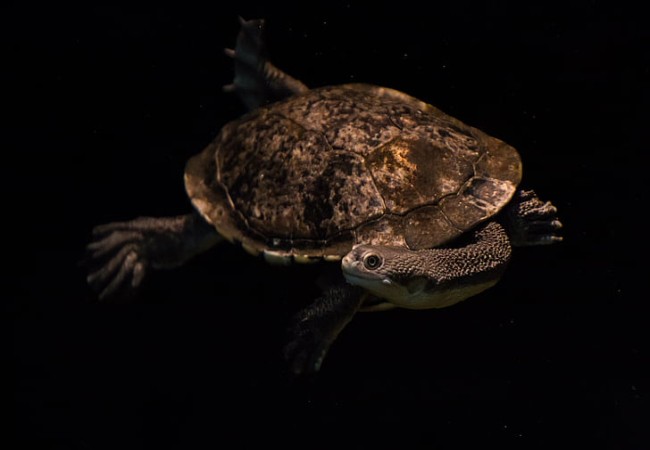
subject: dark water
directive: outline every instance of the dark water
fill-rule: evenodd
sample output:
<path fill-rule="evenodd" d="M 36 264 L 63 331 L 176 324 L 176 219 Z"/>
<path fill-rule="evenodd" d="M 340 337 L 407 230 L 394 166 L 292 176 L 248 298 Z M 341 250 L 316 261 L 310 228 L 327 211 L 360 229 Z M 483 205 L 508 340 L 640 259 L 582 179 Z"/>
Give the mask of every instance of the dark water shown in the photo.
<path fill-rule="evenodd" d="M 164 2 L 137 6 L 117 1 L 65 7 L 48 3 L 11 7 L 3 14 L 4 84 L 10 92 L 5 177 L 10 306 L 14 319 L 13 349 L 16 431 L 21 443 L 32 448 L 90 449 L 211 448 L 267 442 L 314 447 L 351 443 L 360 449 L 382 443 L 410 448 L 465 448 L 473 444 L 553 449 L 563 444 L 615 449 L 650 448 L 647 246 L 646 230 L 648 121 L 650 62 L 647 20 L 637 11 L 619 3 L 596 7 L 596 2 L 485 6 L 462 2 L 435 4 L 430 11 L 402 2 L 371 8 L 355 2 L 327 2 L 293 9 L 245 4 L 186 6 Z M 191 209 L 181 185 L 184 161 L 215 137 L 221 125 L 243 112 L 239 102 L 219 89 L 232 78 L 232 67 L 220 48 L 233 45 L 238 26 L 236 16 L 268 18 L 268 46 L 276 64 L 312 87 L 359 80 L 404 90 L 518 147 L 524 162 L 524 185 L 557 204 L 564 227 L 565 242 L 554 247 L 519 249 L 500 285 L 454 308 L 437 311 L 401 311 L 359 315 L 339 337 L 317 379 L 291 383 L 283 374 L 281 351 L 288 318 L 317 294 L 313 268 L 271 268 L 228 245 L 198 258 L 180 270 L 152 275 L 135 303 L 97 305 L 77 265 L 93 224 L 144 215 L 161 216 L 185 213 Z"/>

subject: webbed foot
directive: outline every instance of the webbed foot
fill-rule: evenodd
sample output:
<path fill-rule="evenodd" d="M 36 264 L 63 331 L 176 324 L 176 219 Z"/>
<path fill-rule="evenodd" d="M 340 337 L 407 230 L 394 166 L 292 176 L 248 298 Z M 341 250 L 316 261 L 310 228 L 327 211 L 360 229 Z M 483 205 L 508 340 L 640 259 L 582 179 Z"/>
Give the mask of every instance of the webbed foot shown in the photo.
<path fill-rule="evenodd" d="M 361 289 L 348 285 L 338 285 L 327 290 L 309 306 L 297 314 L 292 325 L 289 329 L 289 341 L 284 350 L 284 355 L 292 375 L 297 376 L 315 373 L 319 371 L 323 361 L 331 345 L 342 330 L 352 318 L 362 302 L 363 298 Z"/>
<path fill-rule="evenodd" d="M 562 224 L 557 216 L 557 209 L 550 201 L 544 202 L 539 199 L 534 191 L 530 190 L 519 190 L 515 195 L 507 211 L 509 222 L 507 226 L 513 245 L 519 246 L 546 245 L 562 241 L 562 237 L 556 233 L 562 228 Z"/>
<path fill-rule="evenodd" d="M 235 49 L 225 48 L 225 54 L 234 60 L 235 72 L 233 83 L 223 87 L 226 92 L 236 92 L 249 110 L 254 109 L 271 102 L 286 98 L 292 95 L 305 92 L 309 89 L 303 83 L 287 74 L 276 67 L 267 60 L 263 38 L 264 20 L 245 20 L 240 18 L 241 28 L 237 38 Z"/>
<path fill-rule="evenodd" d="M 288 364 L 290 373 L 295 376 L 319 372 L 323 360 L 331 344 L 314 325 L 309 319 L 300 316 L 295 318 L 295 322 L 289 330 L 290 339 L 284 349 L 284 357 Z"/>
<path fill-rule="evenodd" d="M 130 293 L 140 287 L 148 270 L 171 268 L 179 266 L 192 256 L 208 248 L 219 240 L 215 231 L 194 214 L 168 218 L 158 218 L 142 217 L 130 221 L 109 223 L 95 227 L 92 232 L 93 240 L 87 247 L 88 254 L 85 263 L 91 269 L 87 279 L 88 284 L 98 293 L 100 300 Z"/>
<path fill-rule="evenodd" d="M 94 241 L 87 245 L 88 255 L 87 265 L 92 266 L 99 264 L 87 277 L 87 282 L 98 294 L 100 301 L 109 298 L 121 291 L 135 289 L 140 286 L 148 268 L 148 262 L 144 254 L 142 243 L 144 239 L 142 232 L 131 230 L 124 222 L 103 225 L 93 228 Z"/>

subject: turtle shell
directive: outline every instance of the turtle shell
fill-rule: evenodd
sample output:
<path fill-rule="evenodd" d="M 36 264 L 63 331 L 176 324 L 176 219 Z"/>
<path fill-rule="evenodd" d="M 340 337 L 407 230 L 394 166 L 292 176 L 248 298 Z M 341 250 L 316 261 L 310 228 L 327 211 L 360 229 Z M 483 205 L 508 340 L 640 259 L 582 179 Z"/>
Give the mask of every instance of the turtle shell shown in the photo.
<path fill-rule="evenodd" d="M 302 262 L 324 258 L 330 260 L 340 259 L 357 243 L 398 246 L 420 249 L 443 245 L 500 211 L 511 199 L 520 180 L 522 171 L 519 155 L 514 148 L 445 114 L 436 108 L 396 90 L 361 84 L 319 88 L 255 110 L 226 125 L 204 151 L 190 159 L 186 167 L 185 182 L 188 194 L 196 209 L 227 239 L 241 242 L 245 249 L 254 254 L 263 253 L 270 262 L 286 262 L 292 259 Z"/>

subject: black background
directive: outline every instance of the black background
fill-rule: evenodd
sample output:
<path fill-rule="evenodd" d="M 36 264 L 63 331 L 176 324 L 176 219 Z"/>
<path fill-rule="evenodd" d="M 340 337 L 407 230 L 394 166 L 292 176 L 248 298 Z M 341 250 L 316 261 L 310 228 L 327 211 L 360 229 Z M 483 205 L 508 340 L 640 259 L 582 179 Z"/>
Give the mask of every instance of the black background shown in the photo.
<path fill-rule="evenodd" d="M 9 308 L 14 319 L 12 361 L 15 368 L 15 429 L 21 446 L 82 449 L 207 448 L 263 443 L 319 447 L 350 444 L 362 448 L 384 444 L 413 448 L 468 448 L 473 444 L 535 448 L 582 447 L 632 449 L 650 448 L 647 263 L 646 166 L 650 65 L 647 17 L 623 2 L 490 2 L 383 3 L 371 7 L 354 1 L 306 3 L 301 6 L 199 3 L 101 1 L 80 5 L 38 2 L 2 7 L 2 77 L 6 109 L 3 190 L 7 245 Z M 401 89 L 517 147 L 524 162 L 524 187 L 531 187 L 559 208 L 565 242 L 554 247 L 518 249 L 501 284 L 477 297 L 446 310 L 402 311 L 358 315 L 335 344 L 318 378 L 293 382 L 285 376 L 281 355 L 288 318 L 317 294 L 313 267 L 272 268 L 231 246 L 222 246 L 174 272 L 152 274 L 137 300 L 124 304 L 98 304 L 78 265 L 93 225 L 142 215 L 165 216 L 189 212 L 182 181 L 183 163 L 211 140 L 223 124 L 245 111 L 236 98 L 220 91 L 232 78 L 232 65 L 221 49 L 234 44 L 239 16 L 267 18 L 267 44 L 274 63 L 310 86 L 360 81 Z"/>

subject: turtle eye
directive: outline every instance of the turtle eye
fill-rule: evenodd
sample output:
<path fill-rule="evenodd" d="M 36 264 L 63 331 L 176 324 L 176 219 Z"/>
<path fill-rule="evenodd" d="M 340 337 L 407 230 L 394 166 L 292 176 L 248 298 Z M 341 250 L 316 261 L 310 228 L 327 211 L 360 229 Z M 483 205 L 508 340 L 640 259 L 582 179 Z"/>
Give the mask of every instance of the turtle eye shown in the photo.
<path fill-rule="evenodd" d="M 376 269 L 381 266 L 382 262 L 382 261 L 381 257 L 375 254 L 368 254 L 363 258 L 364 265 L 367 269 L 372 270 Z"/>

